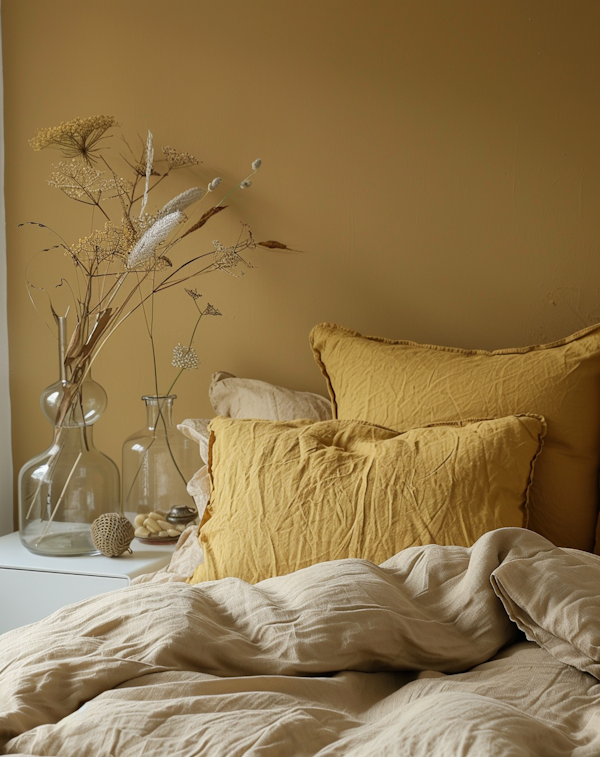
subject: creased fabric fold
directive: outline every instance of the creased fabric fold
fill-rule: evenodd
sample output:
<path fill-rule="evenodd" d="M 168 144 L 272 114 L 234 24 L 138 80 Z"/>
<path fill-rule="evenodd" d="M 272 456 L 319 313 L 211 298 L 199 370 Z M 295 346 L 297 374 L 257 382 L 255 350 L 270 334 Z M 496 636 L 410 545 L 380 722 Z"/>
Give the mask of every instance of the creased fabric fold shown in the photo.
<path fill-rule="evenodd" d="M 492 586 L 503 604 L 509 616 L 526 635 L 529 640 L 534 641 L 551 653 L 556 659 L 600 679 L 600 556 L 565 548 L 555 548 L 533 556 L 516 558 L 500 565 L 491 575 Z"/>

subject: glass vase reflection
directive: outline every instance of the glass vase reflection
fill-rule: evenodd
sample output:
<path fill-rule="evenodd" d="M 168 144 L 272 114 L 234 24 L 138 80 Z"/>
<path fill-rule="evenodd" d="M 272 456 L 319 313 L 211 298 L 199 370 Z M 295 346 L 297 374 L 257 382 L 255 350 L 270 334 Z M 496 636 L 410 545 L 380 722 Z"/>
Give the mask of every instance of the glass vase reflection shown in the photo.
<path fill-rule="evenodd" d="M 166 516 L 173 507 L 186 507 L 195 510 L 194 500 L 187 490 L 187 483 L 199 467 L 198 446 L 174 428 L 172 417 L 173 405 L 176 395 L 164 396 L 149 395 L 142 398 L 146 404 L 146 426 L 128 438 L 123 445 L 122 458 L 123 505 L 126 516 L 134 523 L 136 515 L 157 512 Z"/>
<path fill-rule="evenodd" d="M 91 527 L 94 520 L 103 513 L 118 511 L 120 507 L 120 479 L 117 465 L 94 446 L 92 426 L 99 420 L 107 405 L 106 392 L 89 374 L 76 391 L 70 382 L 62 378 L 43 392 L 40 402 L 45 416 L 55 425 L 52 444 L 47 450 L 27 462 L 19 473 L 19 526 L 21 541 L 29 551 L 45 555 L 80 555 L 97 553 L 91 537 Z M 63 419 L 57 425 L 57 419 L 62 415 Z"/>

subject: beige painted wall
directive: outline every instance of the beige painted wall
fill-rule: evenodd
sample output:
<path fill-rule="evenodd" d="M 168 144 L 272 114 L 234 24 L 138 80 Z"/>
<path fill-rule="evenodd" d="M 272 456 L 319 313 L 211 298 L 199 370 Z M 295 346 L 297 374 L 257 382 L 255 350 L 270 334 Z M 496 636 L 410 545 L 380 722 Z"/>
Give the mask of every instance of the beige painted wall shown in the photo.
<path fill-rule="evenodd" d="M 202 280 L 200 290 L 226 315 L 207 324 L 198 343 L 202 366 L 178 385 L 177 419 L 211 415 L 206 390 L 211 372 L 225 370 L 301 389 L 325 390 L 306 341 L 311 325 L 327 319 L 372 334 L 468 347 L 497 348 L 557 339 L 597 319 L 599 314 L 600 234 L 600 45 L 600 5 L 594 0 L 418 0 L 230 0 L 224 4 L 199 0 L 111 0 L 90 4 L 75 0 L 2 0 L 5 115 L 10 354 L 15 469 L 50 442 L 50 428 L 38 409 L 38 394 L 56 378 L 55 344 L 28 302 L 24 283 L 27 261 L 51 241 L 37 230 L 16 228 L 24 220 L 45 221 L 70 241 L 89 231 L 89 217 L 45 182 L 57 154 L 32 152 L 27 141 L 38 128 L 98 112 L 116 116 L 131 139 L 151 128 L 158 142 L 192 152 L 205 161 L 196 175 L 181 176 L 177 190 L 220 174 L 226 184 L 240 179 L 255 156 L 265 161 L 253 187 L 207 230 L 204 240 L 231 241 L 241 218 L 261 237 L 281 239 L 304 252 L 294 255 L 255 253 L 256 270 L 239 280 L 221 274 Z M 119 461 L 121 441 L 143 424 L 142 393 L 153 391 L 148 348 L 140 322 L 122 330 L 98 361 L 95 376 L 109 392 L 110 407 L 95 431 L 98 446 Z M 159 330 L 164 367 L 174 344 L 187 334 L 189 304 L 181 293 L 166 301 Z"/>

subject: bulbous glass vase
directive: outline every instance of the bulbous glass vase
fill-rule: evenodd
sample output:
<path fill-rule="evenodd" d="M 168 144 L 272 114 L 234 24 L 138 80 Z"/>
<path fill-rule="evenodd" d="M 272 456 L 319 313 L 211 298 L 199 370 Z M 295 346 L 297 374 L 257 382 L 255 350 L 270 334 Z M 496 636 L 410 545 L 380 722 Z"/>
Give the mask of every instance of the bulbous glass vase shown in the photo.
<path fill-rule="evenodd" d="M 198 446 L 178 431 L 173 425 L 172 417 L 173 405 L 176 395 L 164 396 L 144 396 L 147 416 L 146 427 L 130 436 L 124 443 L 122 453 L 123 506 L 125 515 L 134 523 L 136 516 L 153 512 L 165 515 L 174 507 L 185 507 L 196 510 L 193 498 L 187 491 L 187 483 L 200 466 Z"/>
<path fill-rule="evenodd" d="M 78 391 L 72 392 L 74 386 L 62 378 L 42 392 L 40 403 L 45 416 L 55 425 L 52 446 L 26 463 L 19 473 L 19 488 L 20 538 L 25 547 L 35 553 L 46 555 L 80 555 L 98 553 L 91 537 L 92 522 L 103 513 L 120 511 L 120 479 L 118 469 L 112 460 L 94 447 L 92 425 L 99 420 L 107 405 L 107 397 L 103 388 L 93 380 L 89 372 Z M 57 424 L 57 419 L 66 393 L 69 404 L 63 420 Z"/>

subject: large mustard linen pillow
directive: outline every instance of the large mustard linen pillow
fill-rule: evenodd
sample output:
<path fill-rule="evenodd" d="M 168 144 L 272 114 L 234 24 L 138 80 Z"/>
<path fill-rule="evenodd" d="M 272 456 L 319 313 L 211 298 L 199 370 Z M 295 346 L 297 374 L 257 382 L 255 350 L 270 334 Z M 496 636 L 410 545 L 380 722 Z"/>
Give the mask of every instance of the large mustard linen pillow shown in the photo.
<path fill-rule="evenodd" d="M 521 413 L 539 414 L 546 419 L 548 430 L 531 493 L 529 527 L 558 545 L 592 551 L 599 507 L 598 474 L 600 463 L 600 325 L 595 325 L 554 343 L 492 352 L 451 348 L 371 337 L 331 324 L 320 324 L 312 330 L 310 338 L 315 357 L 327 380 L 335 418 L 358 419 L 398 429 L 472 417 L 499 417 Z"/>
<path fill-rule="evenodd" d="M 540 450 L 545 427 L 543 419 L 532 415 L 410 430 L 403 433 L 357 421 L 274 421 L 215 418 L 210 425 L 209 470 L 212 484 L 210 504 L 199 535 L 205 559 L 190 579 L 191 583 L 234 576 L 252 583 L 324 561 L 354 557 L 381 563 L 405 547 L 430 543 L 470 545 L 485 532 L 501 526 L 524 526 L 527 501 L 534 463 Z"/>

